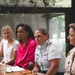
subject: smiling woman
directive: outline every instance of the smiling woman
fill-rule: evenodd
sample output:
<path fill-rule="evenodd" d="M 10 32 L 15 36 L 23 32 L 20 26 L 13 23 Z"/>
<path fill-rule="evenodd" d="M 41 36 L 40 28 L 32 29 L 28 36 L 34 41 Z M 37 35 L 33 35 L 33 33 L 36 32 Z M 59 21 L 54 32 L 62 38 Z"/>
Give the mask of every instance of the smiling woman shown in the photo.
<path fill-rule="evenodd" d="M 65 65 L 65 74 L 63 75 L 75 75 L 75 59 L 74 61 L 75 57 L 75 47 L 71 49 L 68 54 L 67 57 Z M 69 23 L 69 32 L 68 39 L 71 45 L 75 46 L 75 23 L 71 23 L 70 25 Z"/>

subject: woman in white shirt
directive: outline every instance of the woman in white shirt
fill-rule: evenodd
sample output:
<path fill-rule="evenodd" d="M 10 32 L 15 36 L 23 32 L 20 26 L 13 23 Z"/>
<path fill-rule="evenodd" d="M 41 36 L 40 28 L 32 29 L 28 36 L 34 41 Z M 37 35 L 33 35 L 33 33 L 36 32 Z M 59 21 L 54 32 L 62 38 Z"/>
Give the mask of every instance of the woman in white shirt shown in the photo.
<path fill-rule="evenodd" d="M 0 49 L 0 56 L 3 56 L 3 60 L 0 62 L 8 64 L 13 65 L 17 54 L 17 50 L 19 42 L 13 38 L 13 32 L 10 26 L 7 25 L 2 28 L 2 33 L 3 39 L 1 40 Z"/>

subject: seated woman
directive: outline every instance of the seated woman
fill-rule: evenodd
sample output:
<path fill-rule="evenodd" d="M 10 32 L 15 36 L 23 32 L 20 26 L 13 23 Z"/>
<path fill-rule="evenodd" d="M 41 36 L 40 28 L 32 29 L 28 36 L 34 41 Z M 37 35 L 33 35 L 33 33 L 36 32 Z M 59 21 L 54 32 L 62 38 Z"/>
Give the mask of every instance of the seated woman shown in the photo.
<path fill-rule="evenodd" d="M 7 25 L 2 28 L 2 33 L 3 37 L 0 44 L 0 57 L 3 56 L 3 60 L 0 62 L 8 64 L 13 65 L 17 54 L 17 51 L 19 42 L 13 38 L 13 32 L 10 26 Z"/>
<path fill-rule="evenodd" d="M 65 71 L 64 75 L 75 75 L 75 27 L 75 23 L 71 23 L 70 25 L 69 23 L 69 34 L 67 38 L 69 41 L 70 45 L 73 45 L 74 47 L 68 52 L 65 65 Z"/>
<path fill-rule="evenodd" d="M 38 71 L 47 75 L 63 75 L 64 74 L 64 70 L 65 60 L 66 58 L 62 51 L 59 47 L 59 46 L 51 42 L 50 42 L 49 38 L 49 34 L 47 30 L 43 28 L 39 28 L 39 29 L 35 31 L 34 36 L 36 41 L 38 45 L 36 48 L 35 55 L 35 64 L 33 70 L 34 71 Z"/>
<path fill-rule="evenodd" d="M 18 38 L 20 43 L 18 48 L 17 57 L 14 65 L 17 66 L 19 66 L 26 69 L 29 69 L 29 65 L 31 61 L 34 65 L 34 63 L 35 49 L 37 44 L 36 43 L 34 39 L 34 34 L 30 26 L 26 24 L 19 24 L 16 28 L 16 34 Z"/>

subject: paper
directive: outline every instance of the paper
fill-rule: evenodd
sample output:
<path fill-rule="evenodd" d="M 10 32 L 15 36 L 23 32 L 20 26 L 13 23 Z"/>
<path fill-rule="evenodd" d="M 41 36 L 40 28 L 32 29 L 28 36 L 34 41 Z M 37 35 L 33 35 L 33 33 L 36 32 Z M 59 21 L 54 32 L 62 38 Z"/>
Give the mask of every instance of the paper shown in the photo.
<path fill-rule="evenodd" d="M 12 67 L 6 67 L 6 72 L 15 72 L 19 71 L 23 71 L 26 70 L 18 66 L 14 66 Z"/>

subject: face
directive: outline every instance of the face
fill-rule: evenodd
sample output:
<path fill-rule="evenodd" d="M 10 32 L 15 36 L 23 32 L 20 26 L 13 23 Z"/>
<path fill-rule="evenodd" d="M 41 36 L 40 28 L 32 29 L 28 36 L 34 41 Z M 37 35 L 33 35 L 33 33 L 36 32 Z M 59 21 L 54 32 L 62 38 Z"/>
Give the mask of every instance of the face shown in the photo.
<path fill-rule="evenodd" d="M 21 27 L 20 26 L 17 30 L 17 35 L 20 40 L 23 40 L 28 38 L 28 32 L 27 32 Z"/>
<path fill-rule="evenodd" d="M 72 28 L 70 28 L 69 31 L 69 36 L 68 37 L 70 44 L 75 46 L 75 30 Z"/>
<path fill-rule="evenodd" d="M 43 34 L 38 30 L 36 30 L 34 34 L 35 40 L 36 41 L 38 45 L 43 45 L 46 40 L 47 40 L 48 36 Z"/>
<path fill-rule="evenodd" d="M 12 34 L 10 30 L 8 29 L 4 29 L 3 32 L 3 37 L 8 40 L 8 39 L 12 37 Z"/>

